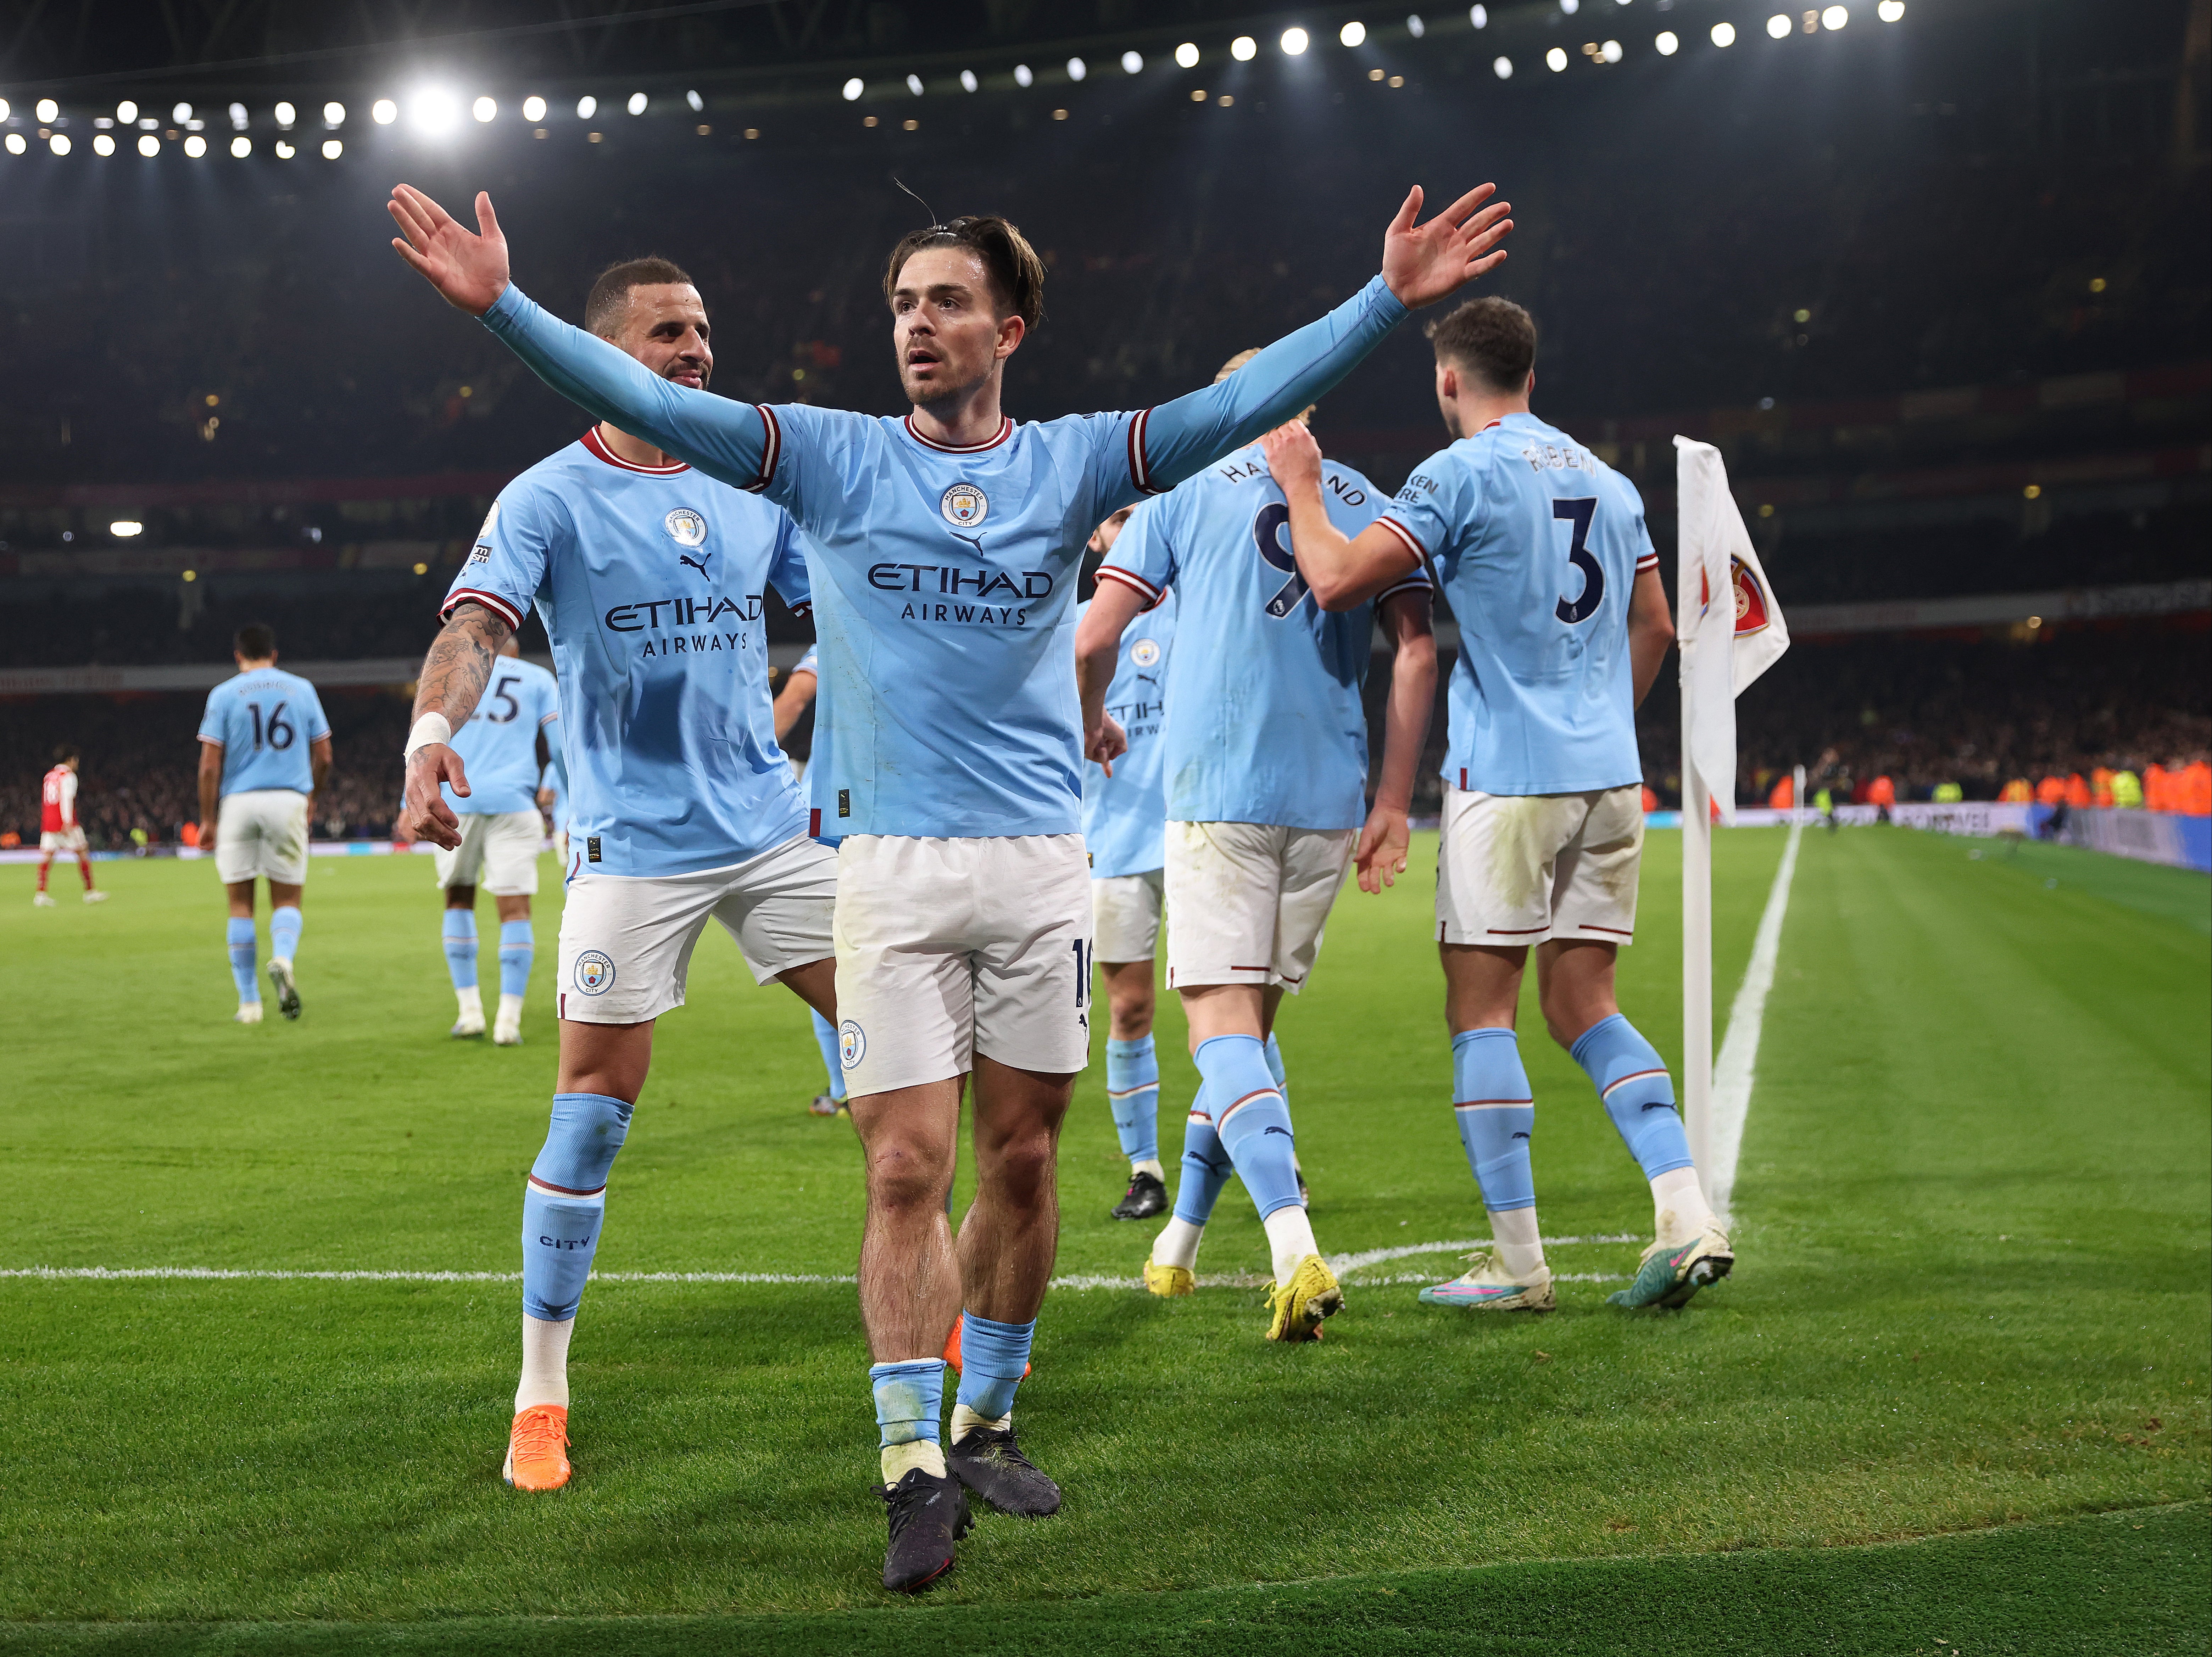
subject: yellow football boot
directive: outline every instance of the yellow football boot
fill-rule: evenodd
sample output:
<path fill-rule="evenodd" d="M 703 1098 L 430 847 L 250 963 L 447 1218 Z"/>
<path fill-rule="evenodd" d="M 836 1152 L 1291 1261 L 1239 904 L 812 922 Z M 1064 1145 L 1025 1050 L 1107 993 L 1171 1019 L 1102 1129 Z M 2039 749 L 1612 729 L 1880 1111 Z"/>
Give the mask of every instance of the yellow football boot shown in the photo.
<path fill-rule="evenodd" d="M 512 1425 L 510 1444 L 502 1475 L 506 1484 L 518 1490 L 538 1491 L 558 1489 L 568 1482 L 572 1469 L 565 1453 L 568 1441 L 566 1430 L 568 1411 L 565 1406 L 538 1404 L 517 1412 Z"/>
<path fill-rule="evenodd" d="M 1288 1283 L 1272 1288 L 1267 1297 L 1273 1317 L 1267 1338 L 1276 1341 L 1294 1342 L 1320 1339 L 1322 1322 L 1341 1309 L 1345 1297 L 1334 1275 L 1318 1253 L 1309 1253 L 1299 1261 Z"/>
<path fill-rule="evenodd" d="M 1190 1295 L 1195 1291 L 1194 1274 L 1187 1267 L 1158 1265 L 1148 1256 L 1141 1272 L 1144 1285 L 1152 1295 L 1162 1297 L 1173 1297 Z"/>

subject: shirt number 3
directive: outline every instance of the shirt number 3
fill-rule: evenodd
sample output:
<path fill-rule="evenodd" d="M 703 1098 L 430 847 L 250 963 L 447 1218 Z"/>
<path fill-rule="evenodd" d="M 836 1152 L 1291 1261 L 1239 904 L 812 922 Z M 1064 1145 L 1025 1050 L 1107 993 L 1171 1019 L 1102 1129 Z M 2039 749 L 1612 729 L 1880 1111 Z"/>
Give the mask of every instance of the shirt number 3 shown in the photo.
<path fill-rule="evenodd" d="M 1604 571 L 1587 543 L 1597 503 L 1595 498 L 1555 499 L 1551 506 L 1553 518 L 1571 521 L 1572 527 L 1568 555 L 1571 565 L 1580 570 L 1583 580 L 1581 594 L 1571 600 L 1563 594 L 1556 602 L 1556 614 L 1560 621 L 1571 625 L 1582 622 L 1597 611 L 1602 600 L 1605 586 Z"/>

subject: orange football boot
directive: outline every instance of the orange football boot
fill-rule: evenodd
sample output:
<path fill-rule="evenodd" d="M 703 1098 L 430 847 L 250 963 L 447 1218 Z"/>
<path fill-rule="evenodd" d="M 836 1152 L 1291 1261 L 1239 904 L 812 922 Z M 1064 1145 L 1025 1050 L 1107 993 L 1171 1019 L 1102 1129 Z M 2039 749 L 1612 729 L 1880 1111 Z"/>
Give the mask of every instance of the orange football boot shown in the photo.
<path fill-rule="evenodd" d="M 512 1426 L 510 1443 L 502 1475 L 507 1484 L 525 1490 L 548 1490 L 561 1488 L 569 1480 L 572 1469 L 566 1454 L 568 1409 L 561 1405 L 537 1405 L 517 1412 Z"/>

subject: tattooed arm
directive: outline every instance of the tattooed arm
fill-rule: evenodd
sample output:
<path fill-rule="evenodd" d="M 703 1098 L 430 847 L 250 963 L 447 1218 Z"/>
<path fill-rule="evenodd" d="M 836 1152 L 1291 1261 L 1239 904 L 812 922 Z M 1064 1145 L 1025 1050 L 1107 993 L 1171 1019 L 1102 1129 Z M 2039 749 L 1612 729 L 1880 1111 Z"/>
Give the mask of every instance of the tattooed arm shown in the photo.
<path fill-rule="evenodd" d="M 472 716 L 501 648 L 513 632 L 505 621 L 483 605 L 464 600 L 430 646 L 419 679 L 413 717 L 417 721 L 432 713 L 444 717 L 450 729 L 458 729 Z M 456 795 L 467 796 L 470 791 L 460 757 L 445 743 L 428 743 L 408 753 L 401 822 L 405 832 L 451 850 L 460 842 L 459 818 L 445 800 L 440 785 L 449 783 Z"/>

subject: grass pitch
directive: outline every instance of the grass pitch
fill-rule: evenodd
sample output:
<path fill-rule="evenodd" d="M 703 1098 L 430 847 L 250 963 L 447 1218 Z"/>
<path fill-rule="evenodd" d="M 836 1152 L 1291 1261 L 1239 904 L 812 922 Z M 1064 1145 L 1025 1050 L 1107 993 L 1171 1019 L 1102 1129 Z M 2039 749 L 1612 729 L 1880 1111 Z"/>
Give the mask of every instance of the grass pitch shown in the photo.
<path fill-rule="evenodd" d="M 512 1281 L 0 1279 L 0 1644 L 27 1648 L 198 1651 L 822 1649 L 908 1637 L 962 1649 L 1949 1651 L 2201 1648 L 2206 1587 L 2208 1217 L 2212 1217 L 2212 889 L 2201 877 L 1875 828 L 1805 838 L 1735 1188 L 1739 1274 L 1677 1315 L 1625 1315 L 1602 1303 L 1638 1244 L 1568 1242 L 1558 1314 L 1499 1322 L 1416 1304 L 1413 1284 L 1456 1269 L 1449 1252 L 1376 1259 L 1317 1348 L 1270 1347 L 1258 1289 L 1217 1288 L 1170 1304 L 1114 1287 L 1056 1290 L 1042 1313 L 1024 1440 L 1069 1492 L 1055 1520 L 982 1520 L 930 1605 L 884 1606 L 866 1355 L 849 1285 L 606 1280 L 587 1294 L 572 1358 L 575 1484 L 552 1498 L 520 1498 L 497 1481 L 514 1381 L 519 1289 Z M 522 1050 L 455 1043 L 427 864 L 319 859 L 309 887 L 300 1023 L 232 1027 L 218 888 L 204 865 L 103 864 L 109 905 L 0 910 L 0 941 L 37 991 L 10 1025 L 1 1132 L 19 1197 L 2 1267 L 507 1273 L 516 1270 L 520 1181 L 542 1137 L 553 1063 L 551 880 L 539 903 L 540 962 Z M 781 989 L 756 990 L 725 939 L 708 938 L 673 1015 L 612 1185 L 602 1273 L 849 1274 L 859 1237 L 858 1153 L 848 1126 L 805 1114 L 820 1073 L 803 1008 Z M 1486 1231 L 1454 1132 L 1425 878 L 1377 900 L 1345 895 L 1313 985 L 1283 1020 L 1291 1096 L 1324 1248 L 1375 1253 L 1478 1238 Z M 1648 1231 L 1649 1197 L 1580 1072 L 1543 1038 L 1532 1005 L 1522 1025 L 1540 1110 L 1534 1156 L 1547 1236 L 1601 1238 Z M 1121 1171 L 1097 1068 L 1085 1077 L 1062 1154 L 1063 1275 L 1133 1278 L 1151 1229 L 1107 1222 Z M 1676 841 L 1654 835 L 1624 1006 L 1672 1060 L 1680 1034 Z M 1779 830 L 1717 836 L 1716 983 L 1726 1005 L 1782 850 Z M 1232 1185 L 1200 1259 L 1204 1274 L 1264 1272 L 1263 1234 Z M 1164 1140 L 1171 1159 L 1193 1083 L 1177 1014 L 1163 1005 Z"/>

